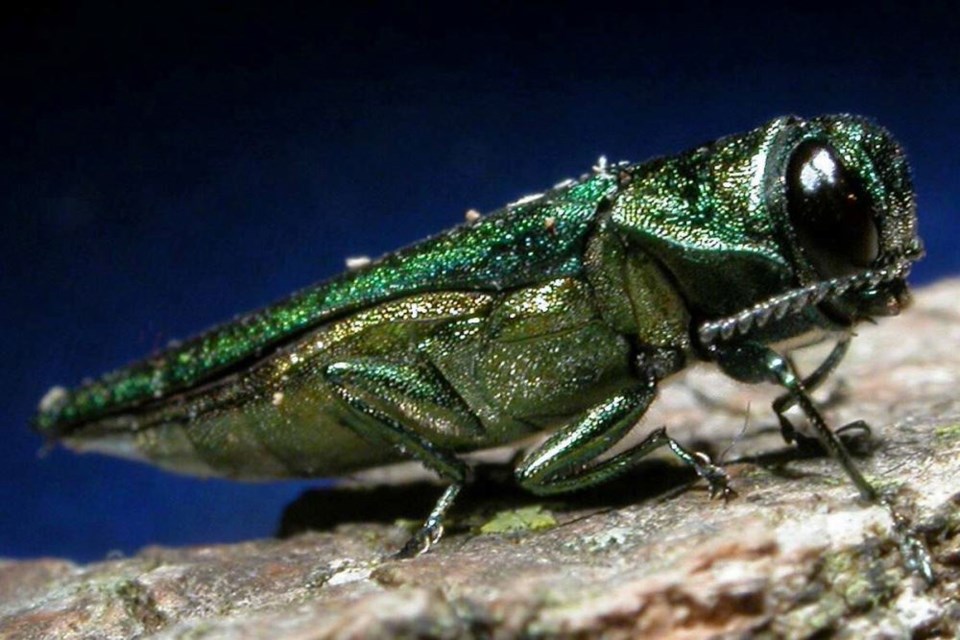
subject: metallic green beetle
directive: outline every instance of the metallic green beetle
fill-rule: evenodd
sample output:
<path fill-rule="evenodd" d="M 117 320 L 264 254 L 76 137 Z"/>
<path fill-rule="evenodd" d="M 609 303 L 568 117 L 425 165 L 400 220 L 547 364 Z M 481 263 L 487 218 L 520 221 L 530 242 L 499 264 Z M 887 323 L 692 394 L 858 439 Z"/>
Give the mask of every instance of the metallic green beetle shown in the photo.
<path fill-rule="evenodd" d="M 782 117 L 745 134 L 726 137 L 675 156 L 640 163 L 597 166 L 592 173 L 401 250 L 69 391 L 56 387 L 42 400 L 35 423 L 41 433 L 75 448 L 144 459 L 174 471 L 244 479 L 333 476 L 413 457 L 451 482 L 434 510 L 400 554 L 413 555 L 440 538 L 443 516 L 469 475 L 460 453 L 510 443 L 543 430 L 553 434 L 521 460 L 515 474 L 522 487 L 543 494 L 580 489 L 624 472 L 655 448 L 667 446 L 709 483 L 713 494 L 728 494 L 726 474 L 701 454 L 692 453 L 659 428 L 638 445 L 612 457 L 600 457 L 630 430 L 653 401 L 658 383 L 696 361 L 712 361 L 737 381 L 778 383 L 787 393 L 773 405 L 788 443 L 801 438 L 783 414 L 794 403 L 804 411 L 821 445 L 840 462 L 865 499 L 879 499 L 807 395 L 838 365 L 858 321 L 896 313 L 909 301 L 905 275 L 923 252 L 916 231 L 915 201 L 904 153 L 887 132 L 862 118 L 843 115 L 810 119 Z M 787 350 L 826 339 L 836 340 L 836 348 L 810 377 L 802 379 L 787 357 Z M 914 564 L 931 573 L 920 542 L 908 537 Z"/>

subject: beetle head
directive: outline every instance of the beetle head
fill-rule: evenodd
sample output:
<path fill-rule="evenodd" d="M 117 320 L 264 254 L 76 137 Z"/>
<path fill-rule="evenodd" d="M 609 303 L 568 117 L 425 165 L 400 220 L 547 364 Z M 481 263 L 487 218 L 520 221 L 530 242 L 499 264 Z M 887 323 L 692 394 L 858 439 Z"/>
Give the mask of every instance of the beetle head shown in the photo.
<path fill-rule="evenodd" d="M 861 118 L 842 115 L 793 122 L 784 129 L 781 149 L 785 151 L 770 159 L 777 165 L 768 168 L 767 188 L 775 191 L 772 200 L 780 203 L 785 240 L 801 285 L 830 281 L 848 284 L 837 288 L 837 295 L 826 298 L 819 306 L 824 313 L 844 325 L 874 316 L 895 315 L 910 302 L 905 278 L 912 263 L 923 255 L 922 243 L 917 235 L 915 198 L 907 163 L 902 149 L 885 130 Z"/>

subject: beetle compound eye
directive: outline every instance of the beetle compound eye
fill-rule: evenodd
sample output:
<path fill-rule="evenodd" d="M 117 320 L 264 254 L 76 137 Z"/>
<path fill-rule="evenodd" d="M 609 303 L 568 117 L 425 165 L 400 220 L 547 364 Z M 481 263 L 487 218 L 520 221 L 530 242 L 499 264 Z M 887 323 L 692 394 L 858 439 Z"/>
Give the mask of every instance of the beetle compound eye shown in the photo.
<path fill-rule="evenodd" d="M 879 235 L 869 199 L 856 178 L 846 170 L 833 149 L 823 142 L 807 141 L 799 144 L 791 156 L 786 175 L 788 213 L 802 249 L 820 275 L 828 278 L 849 274 L 869 267 L 879 254 Z"/>

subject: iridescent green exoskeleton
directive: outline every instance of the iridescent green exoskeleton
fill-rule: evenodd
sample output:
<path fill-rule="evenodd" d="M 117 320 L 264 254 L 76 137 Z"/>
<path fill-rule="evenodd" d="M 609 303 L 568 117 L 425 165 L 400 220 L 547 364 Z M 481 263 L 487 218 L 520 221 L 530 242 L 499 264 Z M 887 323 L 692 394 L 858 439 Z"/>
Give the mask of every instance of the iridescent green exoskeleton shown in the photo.
<path fill-rule="evenodd" d="M 785 116 L 744 134 L 726 137 L 676 156 L 607 166 L 389 255 L 72 390 L 55 389 L 42 400 L 35 424 L 43 434 L 72 446 L 147 460 L 173 471 L 244 479 L 333 476 L 408 458 L 417 459 L 451 483 L 403 553 L 411 556 L 440 537 L 443 516 L 469 475 L 460 453 L 513 442 L 545 430 L 553 433 L 523 458 L 515 472 L 520 485 L 542 495 L 581 489 L 625 472 L 653 450 L 665 445 L 709 483 L 713 494 L 729 493 L 724 471 L 657 429 L 638 445 L 614 456 L 602 457 L 645 414 L 660 382 L 696 361 L 714 362 L 733 379 L 779 384 L 786 392 L 773 406 L 787 442 L 801 438 L 783 413 L 794 404 L 802 408 L 820 444 L 839 461 L 866 500 L 880 500 L 808 396 L 839 362 L 858 321 L 897 313 L 909 299 L 905 276 L 923 251 L 917 235 L 914 197 L 904 152 L 885 130 L 857 116 L 829 116 L 807 120 Z M 802 378 L 789 359 L 787 350 L 828 339 L 836 348 L 810 377 Z M 905 533 L 908 561 L 930 576 L 929 562 L 918 540 Z"/>

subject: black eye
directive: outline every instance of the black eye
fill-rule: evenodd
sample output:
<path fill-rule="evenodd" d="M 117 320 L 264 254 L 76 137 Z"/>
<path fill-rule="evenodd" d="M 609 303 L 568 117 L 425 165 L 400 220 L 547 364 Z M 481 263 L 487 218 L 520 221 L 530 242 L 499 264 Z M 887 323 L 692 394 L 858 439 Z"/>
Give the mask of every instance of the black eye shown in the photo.
<path fill-rule="evenodd" d="M 858 180 L 846 170 L 833 149 L 825 143 L 814 141 L 802 142 L 793 152 L 786 173 L 786 192 L 789 217 L 804 253 L 821 276 L 830 278 L 853 273 L 869 267 L 879 254 L 879 235 L 870 203 Z"/>

